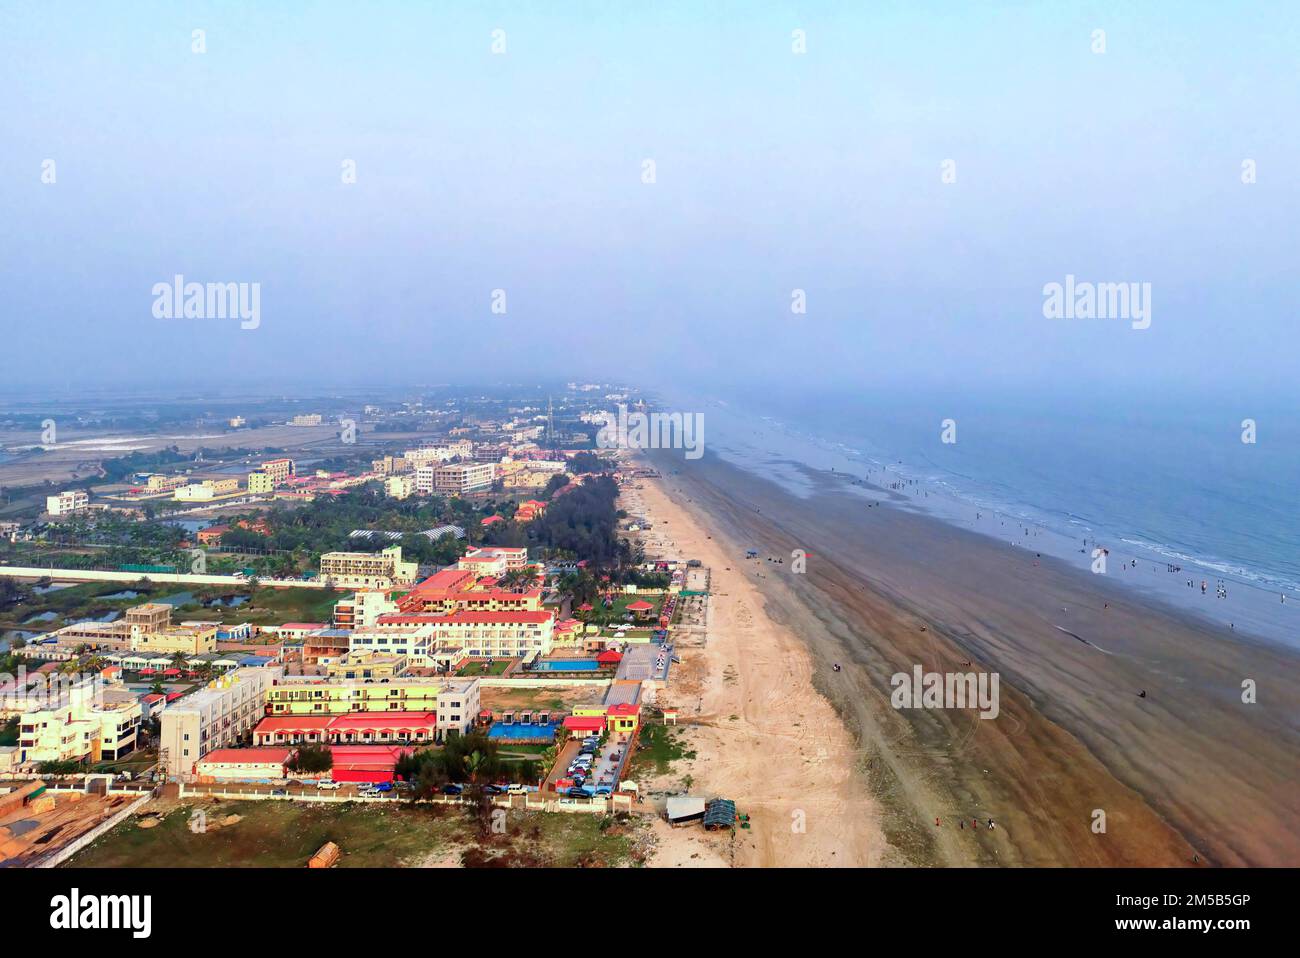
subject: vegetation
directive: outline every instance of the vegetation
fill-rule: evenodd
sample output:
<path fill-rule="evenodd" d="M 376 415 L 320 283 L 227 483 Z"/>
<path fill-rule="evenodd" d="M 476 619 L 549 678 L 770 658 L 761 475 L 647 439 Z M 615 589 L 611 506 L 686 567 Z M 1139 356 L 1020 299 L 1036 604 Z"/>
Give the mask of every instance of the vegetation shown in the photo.
<path fill-rule="evenodd" d="M 642 725 L 639 733 L 637 749 L 628 766 L 628 777 L 636 777 L 652 770 L 657 774 L 665 774 L 670 771 L 671 763 L 680 759 L 690 760 L 696 758 L 696 752 L 686 749 L 681 740 L 680 733 L 675 729 L 665 725 L 648 723 Z"/>
<path fill-rule="evenodd" d="M 189 867 L 268 867 L 301 868 L 326 841 L 334 841 L 343 852 L 338 867 L 413 867 L 440 861 L 475 866 L 539 867 L 634 866 L 641 863 L 634 841 L 638 823 L 628 819 L 597 816 L 510 812 L 504 833 L 483 835 L 474 818 L 455 808 L 394 802 L 375 805 L 255 801 L 245 802 L 202 803 L 208 828 L 198 833 L 188 827 L 196 805 L 181 805 L 166 813 L 155 828 L 140 828 L 136 818 L 130 818 L 66 862 L 68 868 Z"/>
<path fill-rule="evenodd" d="M 427 798 L 439 793 L 444 785 L 451 783 L 477 785 L 500 781 L 535 783 L 540 775 L 540 765 L 533 759 L 509 759 L 502 756 L 497 744 L 479 730 L 468 735 L 451 737 L 441 749 L 425 749 L 404 755 L 396 763 L 395 772 L 397 776 L 413 784 L 412 798 Z"/>
<path fill-rule="evenodd" d="M 287 764 L 288 771 L 299 773 L 319 773 L 331 770 L 333 766 L 333 758 L 332 751 L 327 744 L 304 744 L 298 748 Z"/>

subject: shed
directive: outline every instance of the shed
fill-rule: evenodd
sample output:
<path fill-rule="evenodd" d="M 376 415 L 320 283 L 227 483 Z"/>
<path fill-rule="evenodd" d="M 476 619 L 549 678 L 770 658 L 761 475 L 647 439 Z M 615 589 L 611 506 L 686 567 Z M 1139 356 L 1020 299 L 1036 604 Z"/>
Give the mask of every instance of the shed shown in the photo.
<path fill-rule="evenodd" d="M 725 828 L 734 828 L 736 823 L 736 807 L 734 801 L 723 799 L 713 799 L 708 802 L 703 817 L 703 824 L 706 829 L 714 830 Z"/>
<path fill-rule="evenodd" d="M 666 808 L 667 821 L 674 826 L 681 826 L 693 824 L 704 820 L 706 812 L 706 802 L 704 798 L 688 796 L 672 796 L 667 799 Z"/>

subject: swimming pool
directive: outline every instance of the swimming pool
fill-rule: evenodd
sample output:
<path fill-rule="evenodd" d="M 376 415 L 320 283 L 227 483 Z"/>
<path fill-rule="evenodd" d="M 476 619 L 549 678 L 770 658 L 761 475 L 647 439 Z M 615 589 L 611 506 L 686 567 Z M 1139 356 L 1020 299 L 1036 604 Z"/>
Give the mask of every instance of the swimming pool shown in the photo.
<path fill-rule="evenodd" d="M 599 664 L 596 660 L 576 659 L 554 659 L 552 660 L 540 660 L 532 666 L 532 671 L 558 671 L 563 672 L 594 671 L 598 669 Z"/>
<path fill-rule="evenodd" d="M 497 722 L 488 727 L 488 738 L 521 741 L 529 741 L 548 742 L 552 741 L 559 724 L 533 724 L 518 723 L 508 724 Z"/>

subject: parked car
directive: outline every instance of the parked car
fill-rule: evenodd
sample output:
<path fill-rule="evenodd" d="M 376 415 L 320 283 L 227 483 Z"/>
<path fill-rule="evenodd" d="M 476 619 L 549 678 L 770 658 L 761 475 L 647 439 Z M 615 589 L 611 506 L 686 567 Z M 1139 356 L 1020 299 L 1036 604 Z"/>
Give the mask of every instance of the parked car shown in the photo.
<path fill-rule="evenodd" d="M 612 786 L 605 784 L 601 784 L 596 787 L 595 792 L 595 796 L 611 794 L 613 790 Z"/>
<path fill-rule="evenodd" d="M 442 793 L 446 795 L 461 795 L 463 791 L 463 787 L 458 784 L 450 783 L 443 786 Z"/>
<path fill-rule="evenodd" d="M 393 791 L 393 784 L 390 782 L 381 782 L 373 785 L 373 791 L 380 792 L 389 792 Z"/>
<path fill-rule="evenodd" d="M 527 794 L 529 790 L 527 786 L 520 784 L 510 784 L 506 790 L 508 794 L 513 795 Z"/>
<path fill-rule="evenodd" d="M 341 788 L 340 783 L 327 779 L 321 779 L 316 782 L 318 789 L 331 790 L 337 790 Z"/>
<path fill-rule="evenodd" d="M 282 788 L 276 788 L 271 791 L 271 795 L 274 797 L 278 797 L 287 796 L 288 793 L 286 789 Z"/>

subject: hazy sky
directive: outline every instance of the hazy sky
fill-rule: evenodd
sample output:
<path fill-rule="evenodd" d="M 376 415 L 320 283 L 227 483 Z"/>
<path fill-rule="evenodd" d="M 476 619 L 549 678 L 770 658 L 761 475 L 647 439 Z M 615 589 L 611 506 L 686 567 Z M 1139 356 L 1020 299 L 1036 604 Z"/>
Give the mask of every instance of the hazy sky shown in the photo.
<path fill-rule="evenodd" d="M 1274 3 L 668 3 L 70 3 L 0 2 L 0 344 L 8 383 L 221 380 L 280 383 L 594 376 L 768 382 L 775 388 L 911 382 L 1115 392 L 1203 388 L 1294 395 L 1300 343 L 1300 15 L 1294 2 Z M 235 320 L 155 319 L 151 288 L 179 273 L 193 281 L 261 283 L 260 327 L 242 331 Z M 1043 286 L 1070 274 L 1082 281 L 1151 283 L 1151 324 L 1043 317 Z M 490 312 L 492 290 L 506 290 L 507 314 Z M 793 289 L 806 290 L 807 314 L 791 313 Z M 793 30 L 806 31 L 807 53 L 792 52 Z M 1256 162 L 1257 183 L 1241 182 L 1245 159 Z M 205 30 L 206 53 L 192 53 L 193 30 Z M 356 161 L 356 183 L 342 183 L 343 161 Z M 656 183 L 643 183 L 643 160 L 655 161 Z M 942 182 L 943 161 L 955 161 L 956 182 Z M 44 161 L 54 160 L 55 183 L 42 183 Z M 505 53 L 492 52 L 495 29 L 504 30 Z"/>

